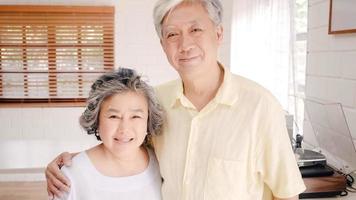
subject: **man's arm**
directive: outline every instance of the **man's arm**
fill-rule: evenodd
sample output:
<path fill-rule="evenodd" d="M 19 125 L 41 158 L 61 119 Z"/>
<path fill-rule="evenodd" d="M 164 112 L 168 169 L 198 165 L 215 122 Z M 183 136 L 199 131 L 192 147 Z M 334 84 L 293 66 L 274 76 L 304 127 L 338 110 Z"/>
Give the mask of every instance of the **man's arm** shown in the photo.
<path fill-rule="evenodd" d="M 282 199 L 274 197 L 273 199 L 276 200 L 297 200 L 300 198 L 297 196 L 293 196 L 295 197 L 288 198 L 284 198 Z"/>
<path fill-rule="evenodd" d="M 70 182 L 63 174 L 60 170 L 60 167 L 64 165 L 66 166 L 70 166 L 71 165 L 71 161 L 74 156 L 78 154 L 79 153 L 73 153 L 71 154 L 67 152 L 63 152 L 65 153 L 62 153 L 58 156 L 51 162 L 47 165 L 45 172 L 47 184 L 47 191 L 50 198 L 52 199 L 54 196 L 61 197 L 63 191 L 69 192 L 70 188 Z"/>

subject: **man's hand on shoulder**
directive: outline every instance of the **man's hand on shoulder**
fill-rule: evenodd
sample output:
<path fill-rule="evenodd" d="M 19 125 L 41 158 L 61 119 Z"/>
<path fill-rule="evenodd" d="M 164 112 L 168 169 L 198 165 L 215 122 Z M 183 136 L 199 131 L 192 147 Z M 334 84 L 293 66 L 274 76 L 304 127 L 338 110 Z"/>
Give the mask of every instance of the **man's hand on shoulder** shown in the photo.
<path fill-rule="evenodd" d="M 47 165 L 45 172 L 47 184 L 47 191 L 50 198 L 52 200 L 54 196 L 60 197 L 62 196 L 62 192 L 69 192 L 70 188 L 70 181 L 63 174 L 60 169 L 63 165 L 67 166 L 71 166 L 71 162 L 72 158 L 78 153 L 71 154 L 67 152 L 63 152 L 65 153 L 62 153 L 58 156 L 51 162 Z"/>

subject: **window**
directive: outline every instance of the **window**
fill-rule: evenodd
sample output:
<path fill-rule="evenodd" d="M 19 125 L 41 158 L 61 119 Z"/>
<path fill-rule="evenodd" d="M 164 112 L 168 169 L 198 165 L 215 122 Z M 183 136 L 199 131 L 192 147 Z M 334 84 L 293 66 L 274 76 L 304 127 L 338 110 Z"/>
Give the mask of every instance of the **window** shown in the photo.
<path fill-rule="evenodd" d="M 289 105 L 288 89 L 289 77 L 290 61 L 292 51 L 291 36 L 291 1 L 282 0 L 264 1 L 239 0 L 234 1 L 231 33 L 231 71 L 255 81 L 271 91 L 273 95 L 277 98 L 286 111 Z"/>
<path fill-rule="evenodd" d="M 44 6 L 0 6 L 0 103 L 27 103 L 31 102 L 40 103 L 63 102 L 83 102 L 87 96 L 92 82 L 101 74 L 114 68 L 114 7 Z"/>
<path fill-rule="evenodd" d="M 290 114 L 294 116 L 297 132 L 302 130 L 304 115 L 305 76 L 307 49 L 307 18 L 308 0 L 297 0 L 287 1 L 283 0 L 263 1 L 236 0 L 233 5 L 231 41 L 231 72 L 244 76 L 257 82 L 271 91 L 277 98 L 285 110 Z"/>
<path fill-rule="evenodd" d="M 296 133 L 300 134 L 303 129 L 304 113 L 305 85 L 306 68 L 307 52 L 307 20 L 308 0 L 295 0 L 294 7 L 294 26 L 293 24 L 294 29 L 295 39 L 293 43 L 293 62 L 290 77 L 289 95 L 290 99 L 289 112 L 293 114 L 295 119 L 296 124 L 298 129 Z"/>

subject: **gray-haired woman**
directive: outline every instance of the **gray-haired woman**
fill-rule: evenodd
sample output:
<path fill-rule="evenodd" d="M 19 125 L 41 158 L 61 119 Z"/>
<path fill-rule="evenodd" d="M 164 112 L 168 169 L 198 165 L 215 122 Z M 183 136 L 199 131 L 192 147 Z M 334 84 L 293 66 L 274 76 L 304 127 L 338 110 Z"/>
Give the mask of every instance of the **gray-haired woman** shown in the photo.
<path fill-rule="evenodd" d="M 161 199 L 160 191 L 161 189 L 161 177 L 159 171 L 158 163 L 152 150 L 147 147 L 151 136 L 160 132 L 163 121 L 163 112 L 154 95 L 153 89 L 138 76 L 134 70 L 123 68 L 118 69 L 120 70 L 103 75 L 93 83 L 87 102 L 87 106 L 80 118 L 80 124 L 86 130 L 88 134 L 94 134 L 97 139 L 103 141 L 99 145 L 80 153 L 73 158 L 72 165 L 61 169 L 71 182 L 70 192 L 65 194 L 61 199 L 72 200 L 84 199 L 89 200 L 93 199 L 118 200 L 128 199 L 133 200 L 149 199 L 150 200 L 157 200 Z"/>

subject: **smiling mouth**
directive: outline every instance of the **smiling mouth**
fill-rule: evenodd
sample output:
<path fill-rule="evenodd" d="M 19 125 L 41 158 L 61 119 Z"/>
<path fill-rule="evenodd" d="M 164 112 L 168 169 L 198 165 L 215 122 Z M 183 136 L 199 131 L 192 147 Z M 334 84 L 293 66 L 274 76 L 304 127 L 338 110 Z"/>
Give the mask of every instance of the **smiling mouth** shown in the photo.
<path fill-rule="evenodd" d="M 193 60 L 197 58 L 199 56 L 193 56 L 195 57 L 185 58 L 181 58 L 180 61 L 185 62 Z"/>
<path fill-rule="evenodd" d="M 134 140 L 132 139 L 134 138 L 125 138 L 121 139 L 117 138 L 114 138 L 115 141 L 119 143 L 128 143 Z"/>

